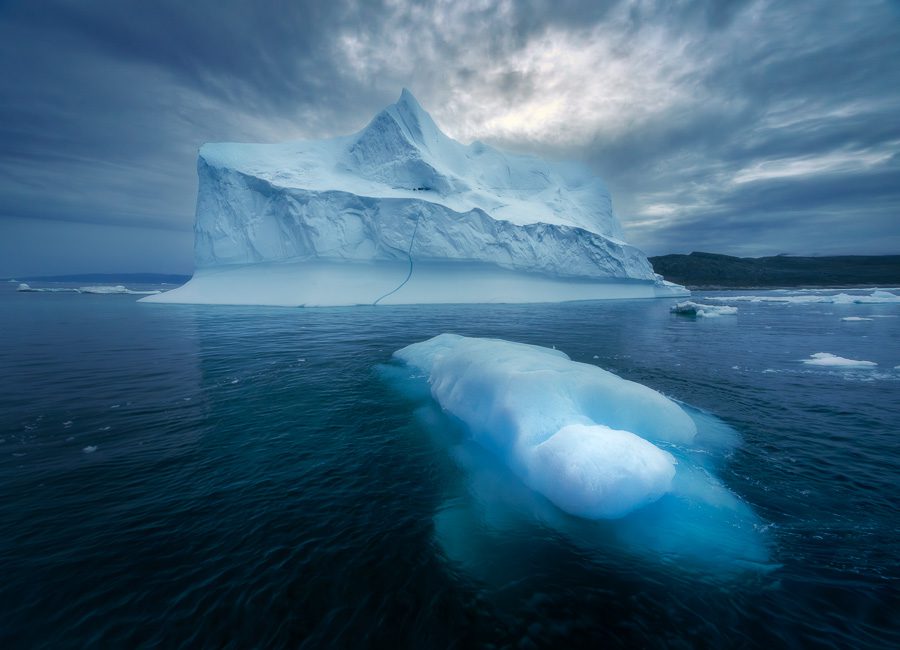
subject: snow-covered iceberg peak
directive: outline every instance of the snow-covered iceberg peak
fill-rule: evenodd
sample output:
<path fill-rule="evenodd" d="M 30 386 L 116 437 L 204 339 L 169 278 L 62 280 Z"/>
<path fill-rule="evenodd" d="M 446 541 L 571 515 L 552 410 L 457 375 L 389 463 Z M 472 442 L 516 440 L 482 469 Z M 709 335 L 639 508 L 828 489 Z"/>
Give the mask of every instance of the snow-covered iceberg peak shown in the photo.
<path fill-rule="evenodd" d="M 397 101 L 380 112 L 359 133 L 327 140 L 296 141 L 279 144 L 207 144 L 201 148 L 198 162 L 199 188 L 195 227 L 195 276 L 186 286 L 148 300 L 163 302 L 305 305 L 442 302 L 531 302 L 687 294 L 682 288 L 660 281 L 642 252 L 624 242 L 607 187 L 584 166 L 506 153 L 479 142 L 466 146 L 445 135 L 406 88 Z"/>

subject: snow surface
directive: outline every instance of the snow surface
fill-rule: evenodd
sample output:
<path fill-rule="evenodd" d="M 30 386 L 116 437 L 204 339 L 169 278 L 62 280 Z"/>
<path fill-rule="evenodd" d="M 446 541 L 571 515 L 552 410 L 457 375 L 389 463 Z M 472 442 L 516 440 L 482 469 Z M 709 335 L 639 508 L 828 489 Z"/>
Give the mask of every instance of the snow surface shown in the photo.
<path fill-rule="evenodd" d="M 809 359 L 804 360 L 805 364 L 809 365 L 842 368 L 872 368 L 877 366 L 876 362 L 860 360 L 855 360 L 842 357 L 830 353 L 820 352 L 811 355 Z"/>
<path fill-rule="evenodd" d="M 684 301 L 672 306 L 669 311 L 677 314 L 690 315 L 701 317 L 716 317 L 724 315 L 735 315 L 738 311 L 737 307 L 728 306 L 706 305 L 690 301 Z"/>
<path fill-rule="evenodd" d="M 562 351 L 492 339 L 469 338 L 445 333 L 426 341 L 413 344 L 395 352 L 395 357 L 428 375 L 432 395 L 442 408 L 466 424 L 474 440 L 507 465 L 528 487 L 540 493 L 565 512 L 588 519 L 617 518 L 657 500 L 669 490 L 676 472 L 674 456 L 653 443 L 690 443 L 698 431 L 695 422 L 678 404 L 647 387 L 624 379 L 592 365 L 572 361 Z"/>
<path fill-rule="evenodd" d="M 386 292 L 392 292 L 392 302 L 419 303 L 430 294 L 405 286 L 432 263 L 444 265 L 442 272 L 456 273 L 456 265 L 467 268 L 475 282 L 449 294 L 442 288 L 431 302 L 483 302 L 499 296 L 482 294 L 474 269 L 514 271 L 521 276 L 518 285 L 535 284 L 525 292 L 531 302 L 566 300 L 540 283 L 549 278 L 560 283 L 597 283 L 590 291 L 575 291 L 591 298 L 690 295 L 683 287 L 666 282 L 654 273 L 644 253 L 624 242 L 606 186 L 585 167 L 571 163 L 552 163 L 533 157 L 505 153 L 479 142 L 464 145 L 444 135 L 406 89 L 396 103 L 383 110 L 359 133 L 327 140 L 264 144 L 210 143 L 201 148 L 198 163 L 199 187 L 195 228 L 195 261 L 198 272 L 188 285 L 148 300 L 159 302 L 220 302 L 237 274 L 226 277 L 203 274 L 203 270 L 285 264 L 278 286 L 261 293 L 244 288 L 258 285 L 259 277 L 232 286 L 227 302 L 242 304 L 374 304 Z M 327 265 L 346 265 L 347 272 L 331 275 Z M 387 289 L 376 288 L 384 278 Z M 202 277 L 201 287 L 190 286 Z"/>

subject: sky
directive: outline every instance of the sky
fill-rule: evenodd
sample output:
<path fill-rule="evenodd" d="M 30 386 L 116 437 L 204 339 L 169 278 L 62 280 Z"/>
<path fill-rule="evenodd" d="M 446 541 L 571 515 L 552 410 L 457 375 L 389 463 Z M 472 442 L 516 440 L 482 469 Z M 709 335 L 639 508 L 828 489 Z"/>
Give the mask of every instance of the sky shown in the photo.
<path fill-rule="evenodd" d="M 477 139 L 511 151 L 584 162 L 606 181 L 629 241 L 651 255 L 703 251 L 742 255 L 900 254 L 900 2 L 789 2 L 766 0 L 689 2 L 630 0 L 485 2 L 481 0 L 352 2 L 233 0 L 0 0 L 0 276 L 92 272 L 191 272 L 197 149 L 207 141 L 273 142 L 347 134 L 359 130 L 406 86 L 447 134 L 465 143 Z"/>

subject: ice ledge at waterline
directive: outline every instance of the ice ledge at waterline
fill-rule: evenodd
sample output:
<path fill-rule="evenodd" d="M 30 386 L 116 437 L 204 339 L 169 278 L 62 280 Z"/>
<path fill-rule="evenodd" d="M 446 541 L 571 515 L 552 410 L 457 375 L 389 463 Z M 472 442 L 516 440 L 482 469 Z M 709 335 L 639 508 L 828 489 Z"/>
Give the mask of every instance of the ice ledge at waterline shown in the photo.
<path fill-rule="evenodd" d="M 347 263 L 307 262 L 303 263 L 263 263 L 251 265 L 235 265 L 198 269 L 186 285 L 164 293 L 143 298 L 142 302 L 288 306 L 338 306 L 384 304 L 486 303 L 533 303 L 583 300 L 668 297 L 680 294 L 680 287 L 671 288 L 651 281 L 627 280 L 590 281 L 549 277 L 541 274 L 516 272 L 485 264 L 425 262 L 417 264 L 409 280 L 398 291 L 393 291 L 408 275 L 408 265 L 401 263 Z"/>
<path fill-rule="evenodd" d="M 623 241 L 607 188 L 583 166 L 505 153 L 478 142 L 465 146 L 444 135 L 407 90 L 396 103 L 383 110 L 358 134 L 326 140 L 268 144 L 205 144 L 198 160 L 199 188 L 195 228 L 195 276 L 185 287 L 156 296 L 152 301 L 279 305 L 325 305 L 440 302 L 532 302 L 687 295 L 682 288 L 662 282 L 642 252 Z"/>

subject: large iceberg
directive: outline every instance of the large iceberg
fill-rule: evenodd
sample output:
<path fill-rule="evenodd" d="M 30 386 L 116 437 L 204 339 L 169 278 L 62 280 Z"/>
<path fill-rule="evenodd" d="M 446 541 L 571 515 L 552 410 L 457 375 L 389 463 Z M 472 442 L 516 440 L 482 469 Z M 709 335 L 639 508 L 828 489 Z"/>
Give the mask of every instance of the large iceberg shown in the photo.
<path fill-rule="evenodd" d="M 286 305 L 291 306 L 424 303 L 531 302 L 688 295 L 683 288 L 661 280 L 642 252 L 624 242 L 606 187 L 583 166 L 505 153 L 477 141 L 466 146 L 446 136 L 406 89 L 396 103 L 382 110 L 360 133 L 326 140 L 265 144 L 205 144 L 198 159 L 199 188 L 195 227 L 195 275 L 185 286 L 143 300 L 161 302 Z"/>

